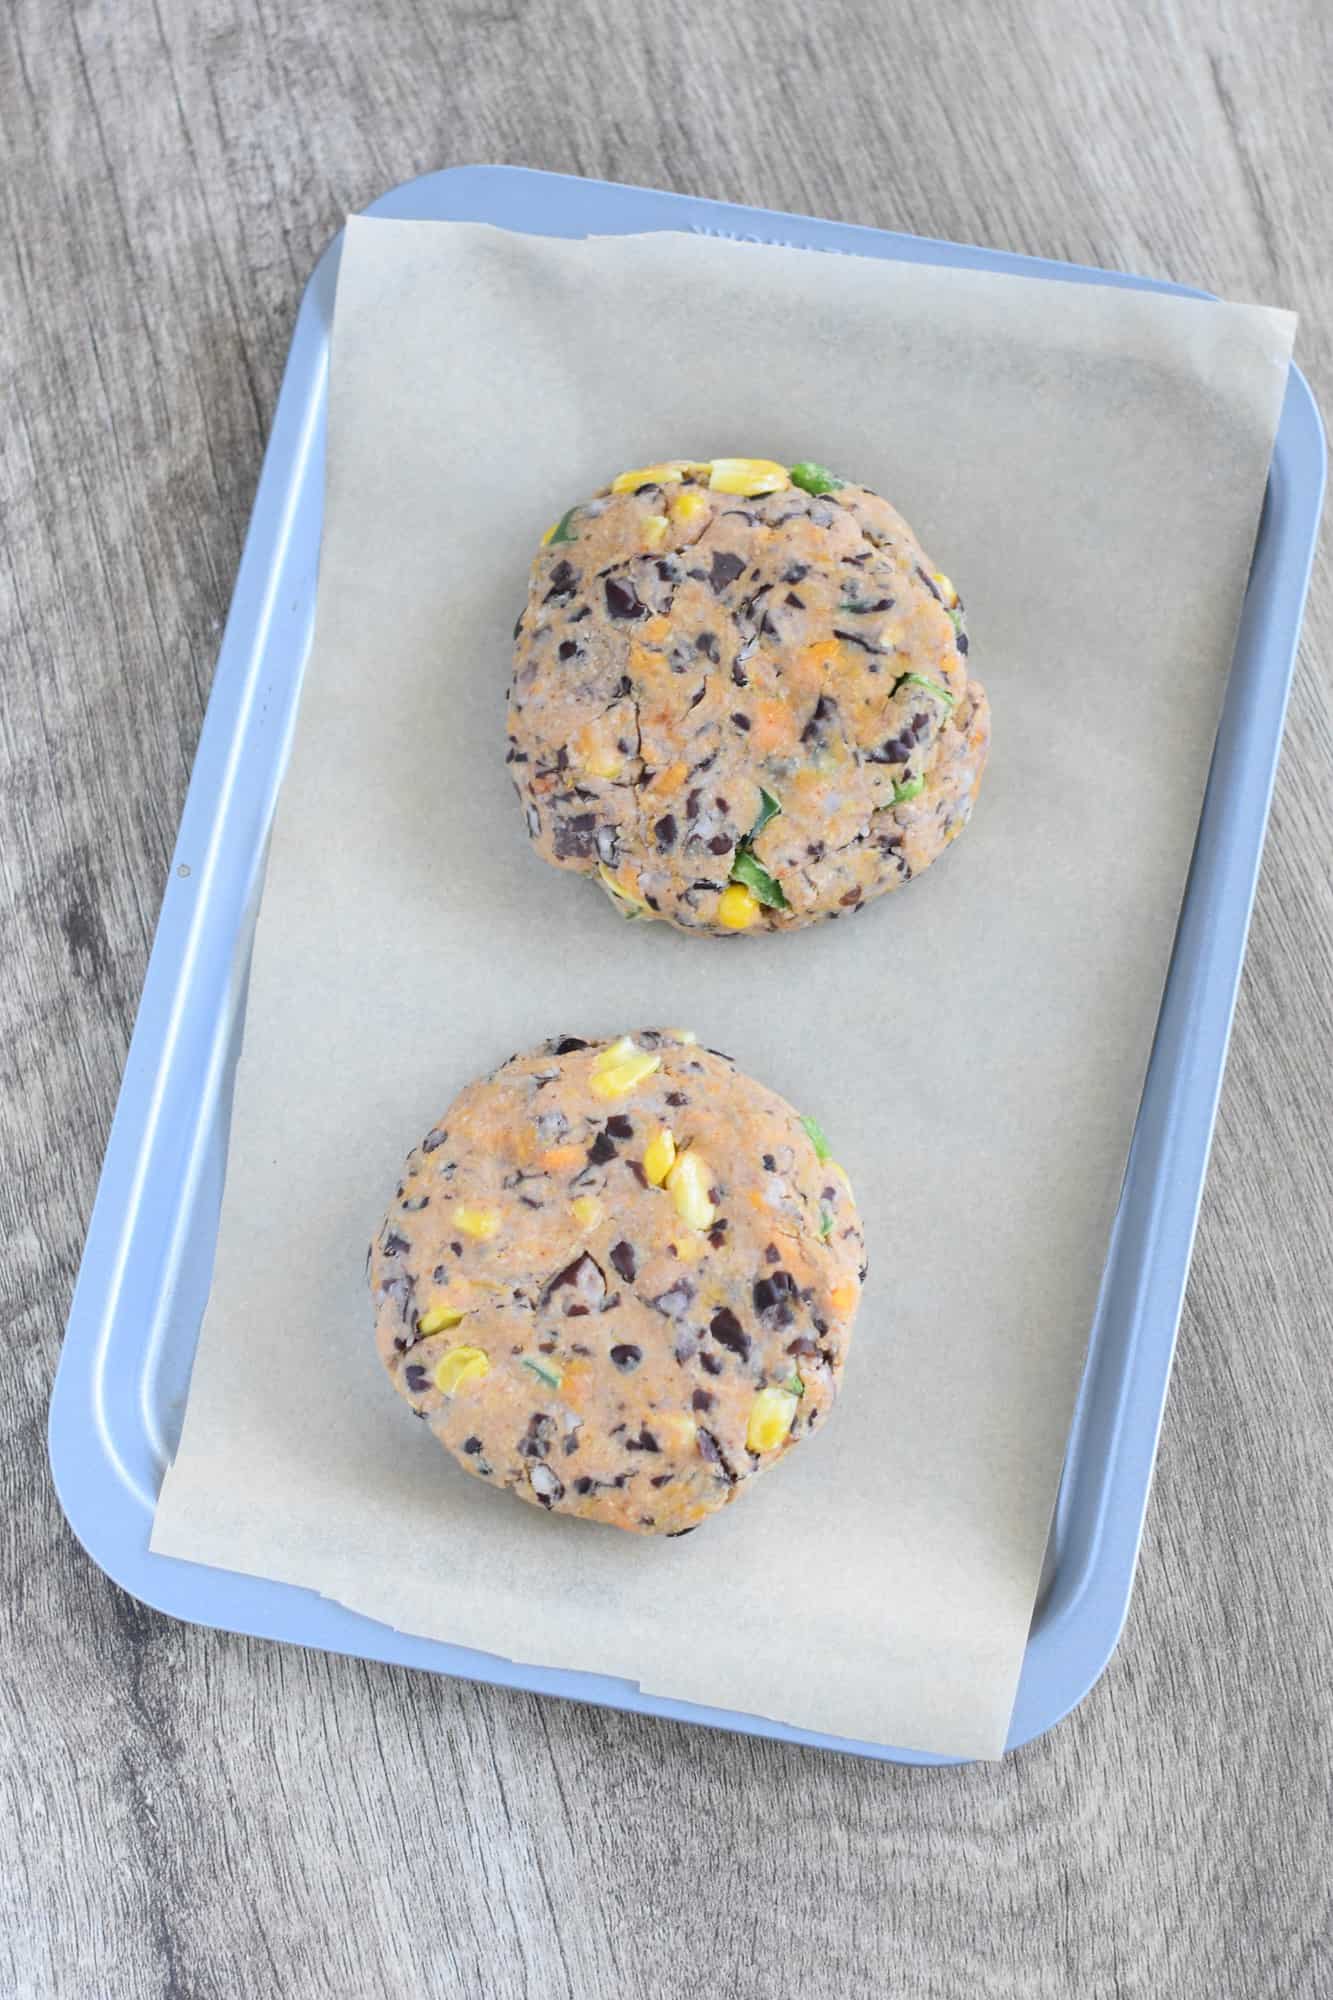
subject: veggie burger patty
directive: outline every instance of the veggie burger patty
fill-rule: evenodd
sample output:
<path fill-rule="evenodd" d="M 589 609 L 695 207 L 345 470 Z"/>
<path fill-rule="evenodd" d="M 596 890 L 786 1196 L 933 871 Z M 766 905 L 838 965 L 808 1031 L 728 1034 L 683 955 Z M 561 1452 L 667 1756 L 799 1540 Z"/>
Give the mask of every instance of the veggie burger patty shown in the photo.
<path fill-rule="evenodd" d="M 646 1030 L 614 1041 L 551 1040 L 467 1087 L 411 1155 L 368 1260 L 378 1349 L 396 1387 L 467 1472 L 541 1507 L 641 1533 L 682 1534 L 731 1501 L 822 1423 L 838 1390 L 864 1273 L 862 1229 L 850 1186 L 817 1125 L 686 1032 Z"/>
<path fill-rule="evenodd" d="M 533 562 L 527 604 L 517 624 L 508 715 L 508 761 L 536 851 L 553 865 L 595 875 L 623 913 L 718 935 L 784 930 L 847 913 L 922 873 L 968 823 L 990 744 L 986 691 L 969 676 L 962 603 L 948 578 L 933 568 L 907 524 L 881 496 L 812 465 L 719 459 L 669 462 L 627 472 L 553 524 Z"/>

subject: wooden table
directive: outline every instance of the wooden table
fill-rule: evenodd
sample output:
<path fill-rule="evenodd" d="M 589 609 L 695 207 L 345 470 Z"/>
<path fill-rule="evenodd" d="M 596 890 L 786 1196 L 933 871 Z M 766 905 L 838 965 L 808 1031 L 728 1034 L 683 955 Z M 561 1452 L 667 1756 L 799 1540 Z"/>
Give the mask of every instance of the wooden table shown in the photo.
<path fill-rule="evenodd" d="M 1329 10 L 1325 0 L 1085 1 L 949 0 L 596 0 L 11 0 L 0 25 L 1 345 L 0 791 L 3 1351 L 0 1993 L 94 2000 L 460 1995 L 509 2000 L 890 1996 L 1305 1996 L 1331 1992 L 1328 1810 L 1333 1741 L 1333 1368 L 1333 877 L 1329 567 L 1316 573 L 1134 1608 L 1116 1661 L 1081 1710 L 1002 1766 L 933 1772 L 872 1766 L 183 1628 L 132 1602 L 89 1565 L 59 1515 L 45 1467 L 47 1393 L 292 320 L 312 260 L 347 212 L 403 178 L 449 163 L 506 159 L 1162 275 L 1300 310 L 1299 360 L 1333 408 Z"/>

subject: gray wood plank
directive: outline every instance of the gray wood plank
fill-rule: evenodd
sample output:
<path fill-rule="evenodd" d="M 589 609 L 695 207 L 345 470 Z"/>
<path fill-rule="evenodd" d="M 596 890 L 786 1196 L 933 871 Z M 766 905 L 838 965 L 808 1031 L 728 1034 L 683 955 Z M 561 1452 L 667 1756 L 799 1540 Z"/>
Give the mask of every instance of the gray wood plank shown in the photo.
<path fill-rule="evenodd" d="M 1102 1684 L 1063 1727 L 1000 1766 L 939 1773 L 879 1768 L 183 1628 L 133 1603 L 91 1567 L 62 1522 L 45 1473 L 45 1400 L 291 323 L 305 274 L 344 213 L 409 175 L 454 162 L 506 159 L 1163 274 L 1301 311 L 1300 362 L 1328 400 L 1333 293 L 1327 249 L 1331 20 L 1323 0 L 1280 0 L 1259 14 L 1231 0 L 1033 4 L 618 0 L 305 0 L 13 0 L 0 21 L 0 556 L 0 1311 L 0 1532 L 7 1589 L 0 1604 L 0 1992 L 82 2000 L 239 1996 L 734 1996 L 1312 1996 L 1333 1989 L 1329 1884 L 1333 1334 L 1333 887 L 1329 862 L 1333 725 L 1328 558 L 1317 569 L 1140 1575 L 1124 1644 Z"/>

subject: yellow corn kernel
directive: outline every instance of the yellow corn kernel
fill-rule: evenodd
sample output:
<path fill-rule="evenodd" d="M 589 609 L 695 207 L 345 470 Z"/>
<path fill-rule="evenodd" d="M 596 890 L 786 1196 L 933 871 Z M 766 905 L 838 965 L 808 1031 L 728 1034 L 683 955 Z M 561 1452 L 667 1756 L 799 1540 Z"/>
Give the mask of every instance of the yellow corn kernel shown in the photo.
<path fill-rule="evenodd" d="M 735 458 L 713 460 L 709 484 L 711 490 L 735 495 L 756 496 L 786 489 L 791 483 L 787 469 L 776 462 L 759 459 Z"/>
<path fill-rule="evenodd" d="M 541 546 L 548 546 L 552 541 L 559 526 L 559 521 L 557 520 L 550 525 L 541 538 Z"/>
<path fill-rule="evenodd" d="M 691 1263 L 700 1260 L 704 1253 L 705 1238 L 699 1233 L 673 1239 L 672 1245 L 678 1260 L 683 1263 Z"/>
<path fill-rule="evenodd" d="M 581 1230 L 591 1230 L 601 1221 L 603 1214 L 602 1204 L 596 1196 L 588 1194 L 578 1197 L 571 1204 L 571 1214 Z"/>
<path fill-rule="evenodd" d="M 590 1081 L 590 1089 L 599 1099 L 615 1099 L 626 1095 L 660 1067 L 661 1059 L 658 1054 L 640 1051 L 614 1066 L 595 1069 Z"/>
<path fill-rule="evenodd" d="M 829 1159 L 824 1162 L 826 1170 L 836 1174 L 842 1181 L 849 1196 L 852 1196 L 852 1186 L 845 1169 L 835 1160 Z"/>
<path fill-rule="evenodd" d="M 440 1306 L 430 1309 L 419 1317 L 417 1332 L 423 1336 L 430 1336 L 458 1325 L 464 1317 L 463 1309 Z"/>
<path fill-rule="evenodd" d="M 851 1313 L 856 1303 L 857 1295 L 857 1286 L 848 1279 L 831 1288 L 829 1296 L 832 1308 L 839 1316 L 845 1316 Z"/>
<path fill-rule="evenodd" d="M 592 1064 L 593 1071 L 597 1072 L 620 1064 L 637 1052 L 637 1048 L 631 1036 L 625 1035 L 610 1044 L 599 1052 Z"/>
<path fill-rule="evenodd" d="M 658 514 L 645 516 L 641 526 L 641 535 L 646 546 L 651 549 L 660 548 L 666 540 L 669 524 L 667 516 Z"/>
<path fill-rule="evenodd" d="M 661 1030 L 663 1038 L 682 1045 L 696 1045 L 698 1040 L 697 1034 L 693 1030 L 674 1028 Z"/>
<path fill-rule="evenodd" d="M 671 461 L 624 471 L 612 481 L 611 492 L 616 493 L 631 491 L 649 484 L 680 483 L 688 472 L 694 469 L 690 461 Z"/>
<path fill-rule="evenodd" d="M 462 1234 L 479 1241 L 487 1241 L 494 1237 L 500 1229 L 502 1219 L 499 1209 L 460 1203 L 456 1205 L 452 1212 L 453 1223 Z"/>
<path fill-rule="evenodd" d="M 711 513 L 711 507 L 704 493 L 695 487 L 674 494 L 669 504 L 671 517 L 679 527 L 688 527 L 701 517 Z"/>
<path fill-rule="evenodd" d="M 948 576 L 941 572 L 934 572 L 933 580 L 940 590 L 947 606 L 951 608 L 958 604 L 958 593 Z"/>
<path fill-rule="evenodd" d="M 739 931 L 751 926 L 759 916 L 761 906 L 750 890 L 740 883 L 732 883 L 723 892 L 719 900 L 717 912 L 718 921 L 726 928 Z"/>
<path fill-rule="evenodd" d="M 705 1160 L 696 1152 L 690 1150 L 679 1154 L 666 1177 L 665 1185 L 672 1196 L 677 1213 L 688 1226 L 698 1230 L 709 1230 L 717 1212 L 709 1197 L 711 1170 Z"/>
<path fill-rule="evenodd" d="M 781 1386 L 768 1386 L 757 1393 L 752 1404 L 747 1425 L 746 1444 L 749 1451 L 758 1455 L 774 1450 L 781 1444 L 791 1430 L 798 1406 L 798 1398 Z"/>
<path fill-rule="evenodd" d="M 673 1134 L 666 1127 L 658 1127 L 651 1135 L 645 1148 L 642 1163 L 644 1172 L 651 1185 L 660 1187 L 665 1181 L 676 1159 L 676 1148 Z"/>
<path fill-rule="evenodd" d="M 466 1382 L 480 1379 L 489 1373 L 490 1365 L 487 1355 L 479 1348 L 472 1346 L 459 1346 L 448 1350 L 435 1369 L 434 1376 L 435 1385 L 442 1394 L 452 1395 Z"/>
<path fill-rule="evenodd" d="M 623 758 L 612 748 L 603 746 L 595 749 L 586 757 L 581 760 L 583 770 L 588 776 L 609 781 L 617 779 L 623 774 L 624 767 Z"/>

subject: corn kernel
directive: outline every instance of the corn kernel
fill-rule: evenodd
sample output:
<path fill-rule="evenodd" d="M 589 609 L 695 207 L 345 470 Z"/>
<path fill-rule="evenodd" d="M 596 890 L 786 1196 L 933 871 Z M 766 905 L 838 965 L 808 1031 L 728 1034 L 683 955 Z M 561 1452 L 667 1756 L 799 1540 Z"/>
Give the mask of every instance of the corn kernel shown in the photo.
<path fill-rule="evenodd" d="M 548 546 L 553 540 L 559 526 L 559 521 L 557 520 L 550 525 L 541 538 L 541 546 Z"/>
<path fill-rule="evenodd" d="M 617 779 L 623 774 L 624 766 L 622 757 L 609 747 L 598 747 L 581 760 L 584 773 L 594 778 L 611 781 Z"/>
<path fill-rule="evenodd" d="M 698 1037 L 695 1031 L 686 1029 L 675 1028 L 661 1030 L 663 1038 L 682 1045 L 697 1045 Z"/>
<path fill-rule="evenodd" d="M 951 608 L 958 604 L 958 593 L 948 576 L 941 572 L 934 572 L 933 580 L 940 590 L 947 606 Z"/>
<path fill-rule="evenodd" d="M 430 1309 L 419 1317 L 417 1332 L 423 1336 L 430 1336 L 458 1325 L 464 1317 L 464 1313 L 461 1309 L 439 1306 Z"/>
<path fill-rule="evenodd" d="M 681 483 L 688 471 L 694 469 L 690 461 L 670 461 L 622 472 L 611 482 L 611 492 L 616 493 L 632 491 L 649 484 Z"/>
<path fill-rule="evenodd" d="M 575 1199 L 571 1204 L 571 1214 L 581 1230 L 591 1230 L 601 1221 L 603 1214 L 602 1204 L 595 1195 L 584 1195 Z"/>
<path fill-rule="evenodd" d="M 645 516 L 641 526 L 642 538 L 646 546 L 651 549 L 660 548 L 666 540 L 669 524 L 667 516 L 659 514 Z"/>
<path fill-rule="evenodd" d="M 466 1382 L 480 1379 L 489 1373 L 490 1365 L 487 1355 L 479 1348 L 472 1346 L 459 1346 L 449 1350 L 440 1361 L 434 1372 L 435 1385 L 442 1394 L 451 1395 Z"/>
<path fill-rule="evenodd" d="M 660 1187 L 665 1181 L 676 1159 L 676 1148 L 673 1134 L 665 1127 L 658 1127 L 652 1134 L 645 1148 L 642 1163 L 644 1172 L 651 1185 Z"/>
<path fill-rule="evenodd" d="M 631 1036 L 626 1035 L 619 1038 L 600 1051 L 594 1059 L 592 1066 L 594 1073 L 618 1065 L 637 1052 L 637 1048 Z"/>
<path fill-rule="evenodd" d="M 689 1234 L 673 1240 L 672 1247 L 679 1261 L 686 1264 L 699 1261 L 704 1253 L 705 1239 L 702 1234 Z"/>
<path fill-rule="evenodd" d="M 825 1163 L 827 1169 L 837 1175 L 842 1181 L 849 1196 L 852 1196 L 852 1185 L 845 1169 L 836 1160 L 828 1159 Z"/>
<path fill-rule="evenodd" d="M 717 912 L 718 921 L 726 928 L 739 931 L 751 926 L 759 916 L 761 905 L 744 884 L 732 883 L 723 892 L 719 900 Z"/>
<path fill-rule="evenodd" d="M 829 1295 L 831 1306 L 836 1313 L 843 1316 L 850 1314 L 856 1304 L 857 1288 L 849 1279 L 832 1288 Z"/>
<path fill-rule="evenodd" d="M 752 1404 L 747 1425 L 746 1444 L 749 1451 L 758 1455 L 771 1451 L 778 1447 L 790 1432 L 798 1406 L 798 1399 L 783 1386 L 768 1386 L 758 1392 Z"/>
<path fill-rule="evenodd" d="M 688 527 L 701 517 L 711 514 L 711 507 L 704 493 L 696 488 L 688 488 L 673 496 L 669 504 L 671 517 L 679 527 Z"/>
<path fill-rule="evenodd" d="M 496 1235 L 500 1228 L 502 1219 L 499 1209 L 460 1203 L 452 1211 L 452 1221 L 461 1233 L 475 1240 L 488 1241 Z"/>
<path fill-rule="evenodd" d="M 706 1230 L 711 1227 L 717 1211 L 709 1198 L 711 1171 L 706 1161 L 696 1152 L 689 1150 L 678 1155 L 666 1178 L 665 1185 L 672 1196 L 677 1213 L 686 1224 L 695 1229 Z"/>
<path fill-rule="evenodd" d="M 626 1095 L 660 1067 L 661 1059 L 658 1054 L 639 1051 L 622 1062 L 605 1068 L 596 1068 L 590 1080 L 591 1092 L 600 1099 L 618 1098 Z"/>
<path fill-rule="evenodd" d="M 756 496 L 785 489 L 791 484 L 787 469 L 776 462 L 759 459 L 725 458 L 713 460 L 709 485 L 711 490 L 735 495 Z"/>

